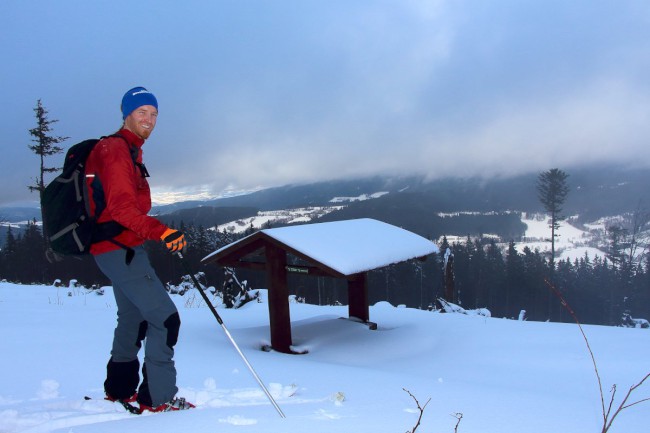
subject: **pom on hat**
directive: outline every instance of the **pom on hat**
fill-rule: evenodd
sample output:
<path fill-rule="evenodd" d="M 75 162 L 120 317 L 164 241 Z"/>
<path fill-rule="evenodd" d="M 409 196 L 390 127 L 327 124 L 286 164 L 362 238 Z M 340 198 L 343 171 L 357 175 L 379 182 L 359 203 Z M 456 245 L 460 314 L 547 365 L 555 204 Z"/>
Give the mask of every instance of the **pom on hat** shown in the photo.
<path fill-rule="evenodd" d="M 125 93 L 122 99 L 121 108 L 124 120 L 136 109 L 141 106 L 147 105 L 151 105 L 158 109 L 158 104 L 155 96 L 143 87 L 134 87 Z"/>

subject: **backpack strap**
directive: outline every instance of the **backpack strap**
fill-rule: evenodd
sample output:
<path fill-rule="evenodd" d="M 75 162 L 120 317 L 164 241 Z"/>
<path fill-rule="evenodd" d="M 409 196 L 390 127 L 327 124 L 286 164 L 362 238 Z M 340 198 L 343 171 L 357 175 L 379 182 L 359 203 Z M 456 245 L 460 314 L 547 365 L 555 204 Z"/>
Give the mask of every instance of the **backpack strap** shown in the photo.
<path fill-rule="evenodd" d="M 132 248 L 114 239 L 108 239 L 108 241 L 120 247 L 125 250 L 126 250 L 125 262 L 127 266 L 131 263 L 133 259 L 135 254 L 135 250 Z"/>
<path fill-rule="evenodd" d="M 102 136 L 99 140 L 110 137 L 120 138 L 126 143 L 129 148 L 132 160 L 135 166 L 139 168 L 142 177 L 145 178 L 151 177 L 144 163 L 137 161 L 138 155 L 138 149 L 134 146 L 131 145 L 125 137 L 118 133 L 107 136 Z"/>

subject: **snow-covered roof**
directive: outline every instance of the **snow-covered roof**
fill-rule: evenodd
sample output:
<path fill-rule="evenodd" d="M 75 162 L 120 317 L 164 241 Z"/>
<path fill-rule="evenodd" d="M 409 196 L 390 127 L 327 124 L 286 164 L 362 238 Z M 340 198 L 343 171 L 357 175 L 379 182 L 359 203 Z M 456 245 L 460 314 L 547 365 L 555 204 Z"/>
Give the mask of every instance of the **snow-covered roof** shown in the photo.
<path fill-rule="evenodd" d="M 431 241 L 414 233 L 377 220 L 365 218 L 324 223 L 297 225 L 263 230 L 220 249 L 203 259 L 204 262 L 209 262 L 210 258 L 220 253 L 234 248 L 241 243 L 245 243 L 251 237 L 267 236 L 297 252 L 346 276 L 371 270 L 438 252 L 438 247 Z"/>

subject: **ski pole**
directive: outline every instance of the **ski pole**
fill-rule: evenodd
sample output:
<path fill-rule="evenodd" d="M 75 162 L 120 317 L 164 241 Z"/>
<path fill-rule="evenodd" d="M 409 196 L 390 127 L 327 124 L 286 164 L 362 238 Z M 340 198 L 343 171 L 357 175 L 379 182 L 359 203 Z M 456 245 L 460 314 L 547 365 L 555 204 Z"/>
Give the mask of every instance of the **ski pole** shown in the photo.
<path fill-rule="evenodd" d="M 222 319 L 203 290 L 200 284 L 197 280 L 194 274 L 190 269 L 181 252 L 176 252 L 183 266 L 185 272 L 190 275 L 193 283 L 199 292 L 217 321 L 236 350 L 250 371 L 265 394 L 278 413 L 283 418 L 287 418 L 283 412 L 266 387 L 263 382 L 241 350 L 225 325 Z"/>

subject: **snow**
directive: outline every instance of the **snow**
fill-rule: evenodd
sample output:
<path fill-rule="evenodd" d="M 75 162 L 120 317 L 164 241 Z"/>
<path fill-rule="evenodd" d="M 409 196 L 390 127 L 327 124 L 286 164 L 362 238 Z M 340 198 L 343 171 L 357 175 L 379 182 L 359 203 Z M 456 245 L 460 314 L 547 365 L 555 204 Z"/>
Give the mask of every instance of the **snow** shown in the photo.
<path fill-rule="evenodd" d="M 362 218 L 358 219 L 321 223 L 299 225 L 261 230 L 265 234 L 291 248 L 306 255 L 344 275 L 351 275 L 439 252 L 438 247 L 430 240 L 398 227 L 374 219 Z M 227 246 L 202 259 L 207 261 L 211 256 L 231 247 Z M 230 245 L 245 241 L 246 237 Z"/>
<path fill-rule="evenodd" d="M 15 229 L 19 229 L 28 225 L 31 221 L 20 221 L 16 222 L 0 222 L 0 226 L 3 230 L 6 229 L 10 228 Z M 40 222 L 37 222 L 38 225 L 40 225 Z"/>
<path fill-rule="evenodd" d="M 176 356 L 180 394 L 198 405 L 193 411 L 133 416 L 113 404 L 102 400 L 102 388 L 115 320 L 116 311 L 111 287 L 106 287 L 103 297 L 82 288 L 18 285 L 0 282 L 0 316 L 2 320 L 2 355 L 0 359 L 0 432 L 112 433 L 122 431 L 145 433 L 286 432 L 402 432 L 413 429 L 420 411 L 406 389 L 423 405 L 429 400 L 418 432 L 453 432 L 457 413 L 462 413 L 458 433 L 498 433 L 595 432 L 601 429 L 602 416 L 597 383 L 592 363 L 577 325 L 498 319 L 475 314 L 449 314 L 394 307 L 384 301 L 370 307 L 370 319 L 378 324 L 378 330 L 341 318 L 347 316 L 347 306 L 320 306 L 290 303 L 294 343 L 309 350 L 306 355 L 291 355 L 259 350 L 269 340 L 268 306 L 264 297 L 237 310 L 219 309 L 225 324 L 288 418 L 279 417 L 195 290 L 173 297 L 183 321 Z M 583 326 L 598 363 L 607 403 L 611 385 L 618 384 L 617 404 L 628 389 L 650 371 L 650 331 L 646 329 Z M 650 424 L 649 401 L 622 411 L 609 433 L 645 432 Z M 650 384 L 645 384 L 633 393 L 633 401 L 650 397 Z"/>
<path fill-rule="evenodd" d="M 372 199 L 379 198 L 390 193 L 386 191 L 382 191 L 384 192 L 379 192 L 371 194 L 362 194 L 358 196 L 354 197 L 335 197 L 329 201 L 332 203 L 338 203 L 349 202 L 364 201 Z"/>
<path fill-rule="evenodd" d="M 550 217 L 545 215 L 543 216 L 538 215 L 526 216 L 524 213 L 522 220 L 528 227 L 526 231 L 525 237 L 530 238 L 545 239 L 549 239 L 549 246 L 551 233 L 550 224 Z M 556 234 L 559 237 L 556 240 L 556 244 L 574 244 L 582 240 L 587 236 L 585 231 L 579 229 L 569 224 L 565 221 L 560 221 L 560 226 Z"/>
<path fill-rule="evenodd" d="M 577 259 L 583 259 L 586 253 L 591 260 L 598 256 L 602 258 L 606 256 L 605 250 L 606 246 L 603 242 L 606 224 L 620 217 L 608 217 L 589 224 L 583 224 L 584 230 L 572 225 L 569 220 L 560 221 L 555 243 L 556 253 L 556 258 L 560 260 L 569 260 L 573 262 Z M 524 212 L 520 216 L 522 223 L 526 224 L 526 229 L 522 241 L 514 243 L 518 253 L 522 253 L 527 246 L 532 251 L 537 250 L 541 253 L 550 255 L 551 249 L 551 241 L 550 216 L 539 214 L 528 214 Z M 440 244 L 445 237 L 450 244 L 458 243 L 463 244 L 467 241 L 467 235 L 461 236 L 448 234 L 437 238 Z M 496 235 L 483 233 L 482 238 L 493 238 L 504 252 L 508 246 L 508 239 L 501 239 Z M 487 215 L 492 213 L 471 212 L 440 213 L 438 215 L 444 218 L 454 217 L 460 215 Z"/>
<path fill-rule="evenodd" d="M 213 200 L 251 194 L 265 188 L 257 187 L 249 189 L 238 189 L 231 185 L 228 186 L 218 194 L 213 194 L 213 188 L 209 185 L 201 185 L 185 188 L 170 188 L 152 187 L 152 202 L 154 206 L 161 206 L 179 203 L 185 201 L 202 201 Z"/>
<path fill-rule="evenodd" d="M 605 254 L 602 250 L 594 247 L 574 247 L 576 248 L 562 249 L 561 248 L 559 258 L 561 260 L 565 260 L 569 259 L 572 263 L 577 259 L 583 259 L 587 255 L 591 261 L 597 256 L 604 258 Z"/>
<path fill-rule="evenodd" d="M 558 237 L 556 238 L 555 245 L 557 257 L 562 260 L 568 259 L 572 262 L 578 259 L 584 258 L 586 253 L 591 260 L 597 256 L 605 257 L 604 250 L 591 246 L 593 235 L 588 230 L 602 229 L 602 226 L 586 226 L 587 231 L 578 228 L 570 224 L 566 221 L 560 221 L 557 233 Z M 517 250 L 521 253 L 527 245 L 533 252 L 536 249 L 543 253 L 550 253 L 551 249 L 551 244 L 550 239 L 551 235 L 550 222 L 550 216 L 534 214 L 528 215 L 524 213 L 522 216 L 522 222 L 526 224 L 527 228 L 524 237 L 524 241 L 516 244 Z"/>
<path fill-rule="evenodd" d="M 268 224 L 287 224 L 306 223 L 330 213 L 343 208 L 343 206 L 327 206 L 325 207 L 313 207 L 290 209 L 267 211 L 259 211 L 255 216 L 233 221 L 213 227 L 213 229 L 220 232 L 235 233 L 240 234 L 251 228 L 256 229 L 260 229 Z"/>
<path fill-rule="evenodd" d="M 597 256 L 605 257 L 605 246 L 602 241 L 605 229 L 611 222 L 621 220 L 623 216 L 613 216 L 600 219 L 591 223 L 583 224 L 584 229 L 580 229 L 566 220 L 560 222 L 556 240 L 556 250 L 557 258 L 561 260 L 568 259 L 572 262 L 578 259 L 584 258 L 586 253 L 591 260 Z M 342 206 L 324 207 L 318 207 L 259 212 L 256 216 L 228 223 L 215 227 L 216 230 L 237 233 L 242 233 L 251 227 L 258 229 L 262 228 L 266 223 L 277 224 L 291 224 L 311 222 L 323 215 L 342 208 Z M 523 241 L 516 243 L 516 248 L 521 254 L 526 246 L 531 249 L 550 254 L 551 247 L 550 238 L 551 234 L 549 225 L 550 217 L 540 214 L 528 214 L 524 212 L 521 216 L 521 221 L 527 226 Z M 342 203 L 346 201 L 355 201 L 379 197 L 385 193 L 376 193 L 369 195 L 361 195 L 357 197 L 337 197 L 331 200 L 332 203 Z M 464 211 L 465 212 L 439 213 L 437 215 L 444 218 L 455 217 L 461 215 L 488 215 L 496 212 L 486 212 Z M 449 243 L 465 243 L 467 235 L 459 236 L 446 234 Z M 492 234 L 483 234 L 484 239 L 493 237 L 497 242 L 501 242 L 503 249 L 507 248 L 507 242 Z M 438 242 L 442 241 L 443 236 L 439 237 Z"/>

